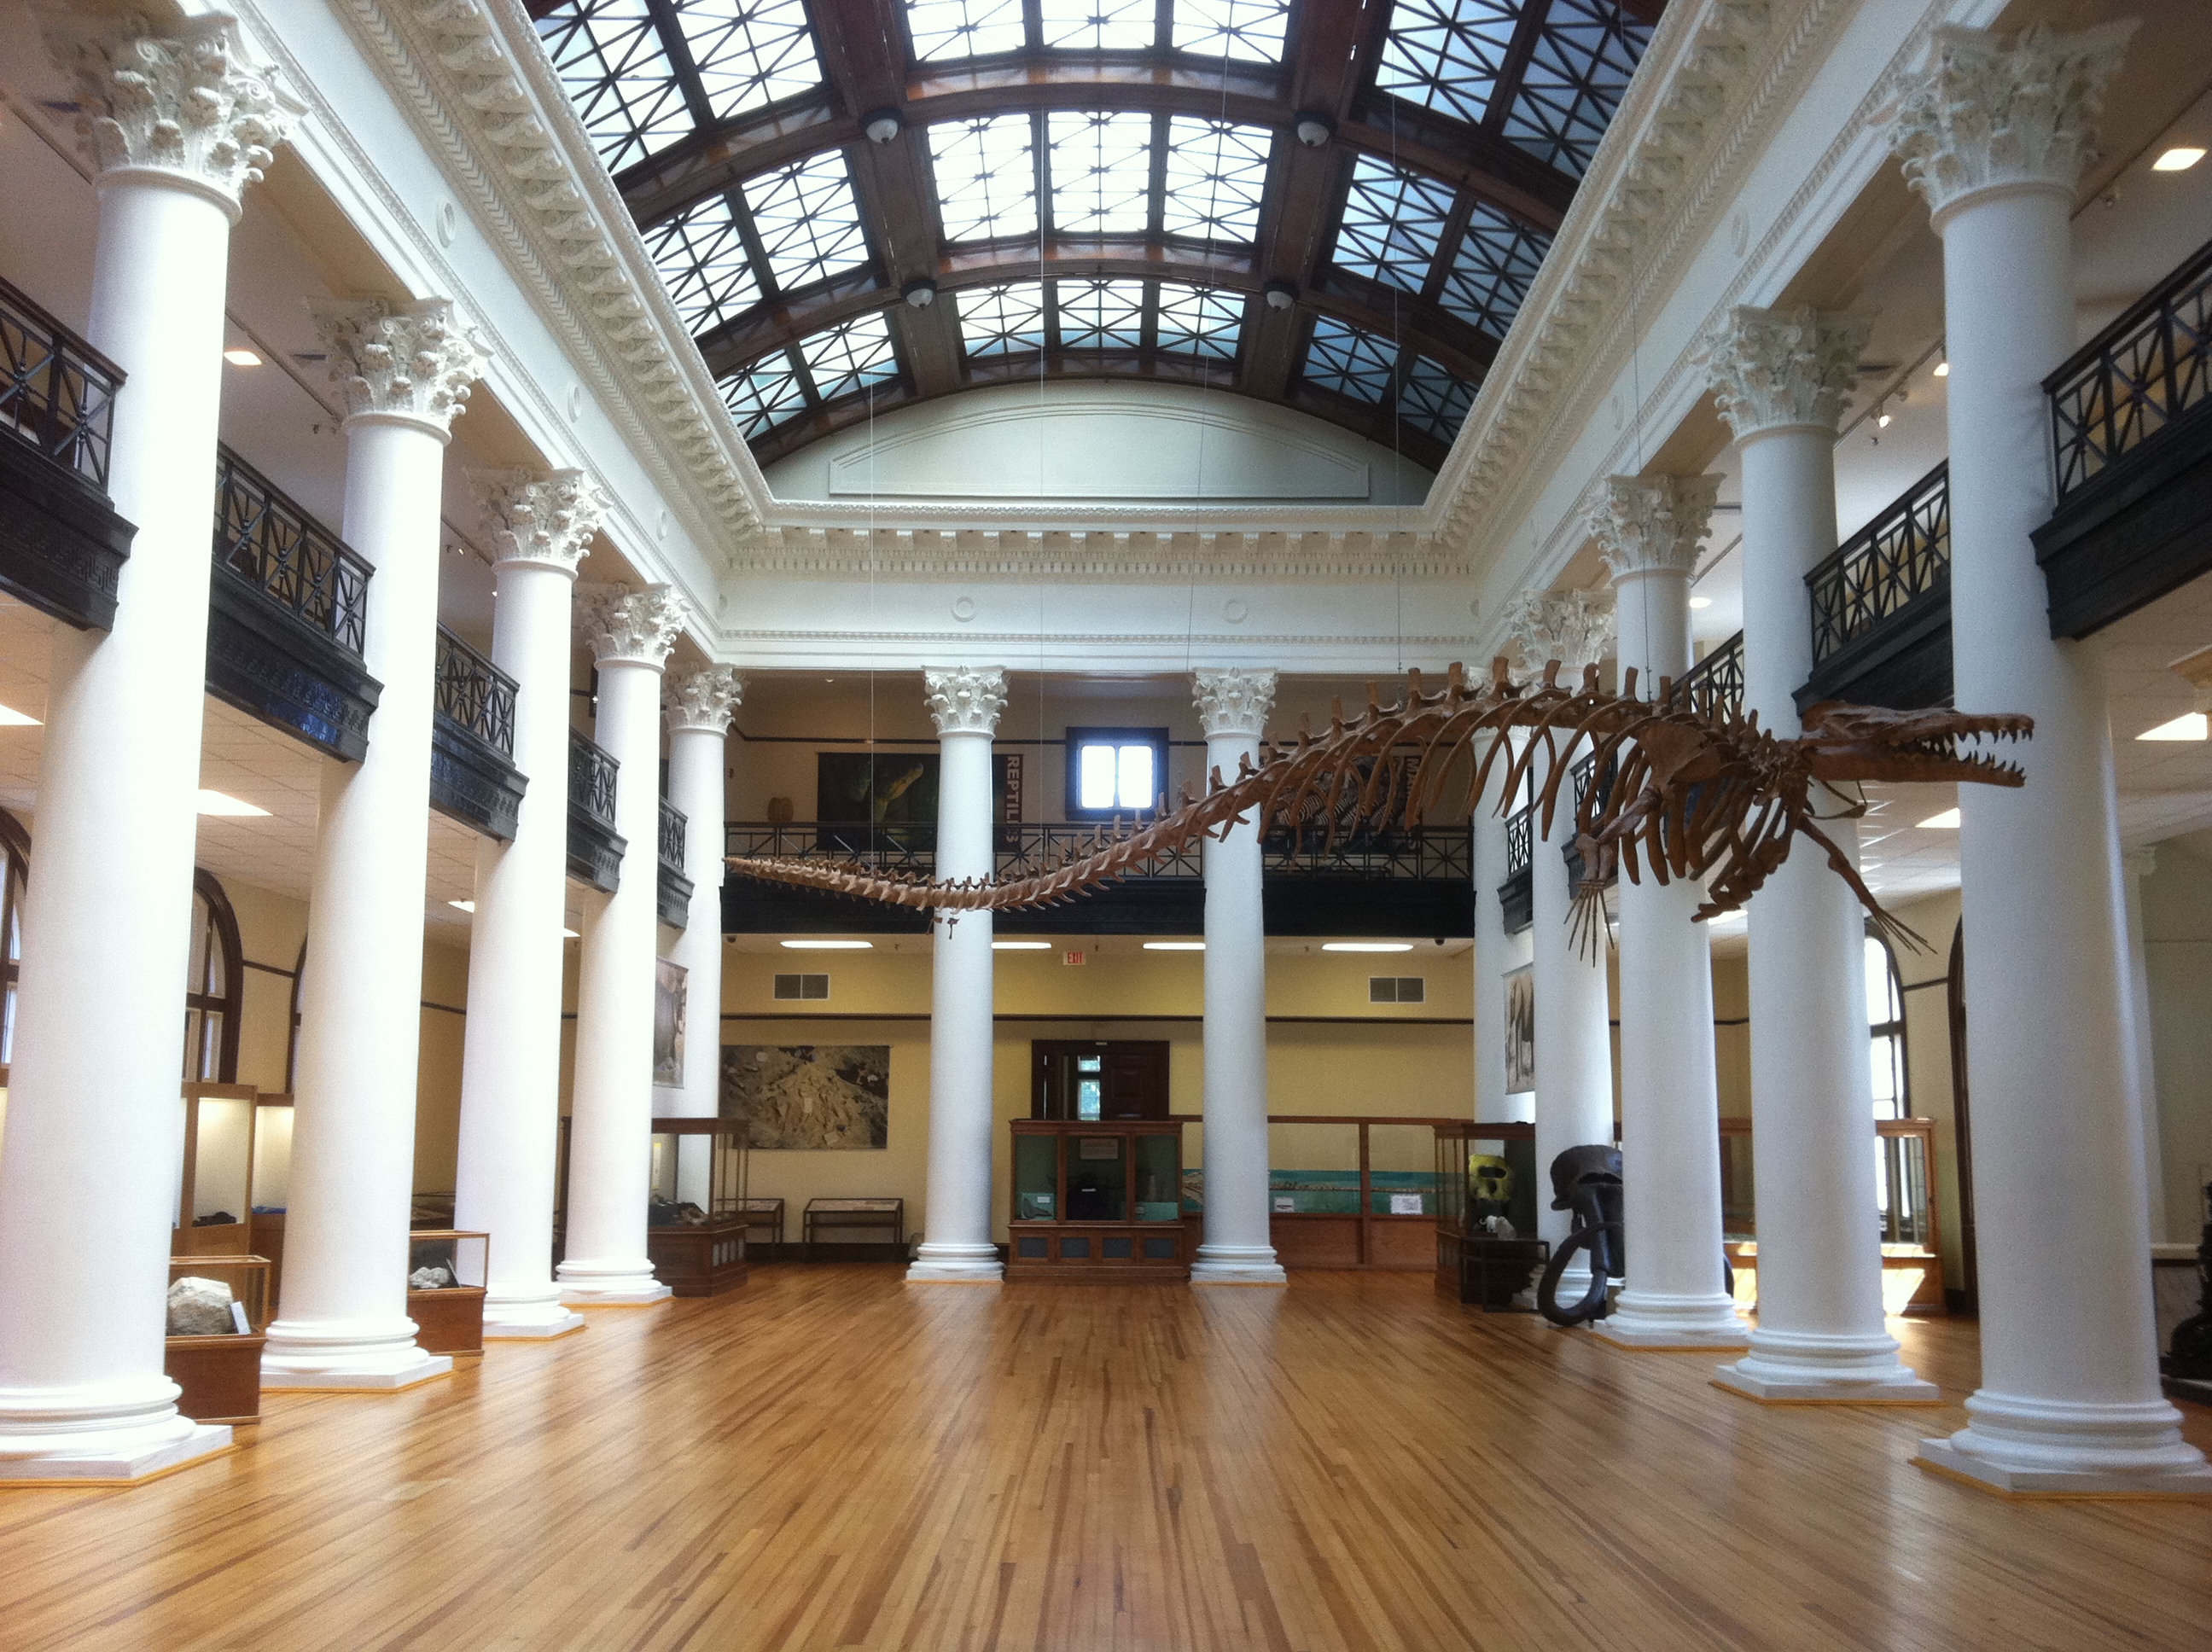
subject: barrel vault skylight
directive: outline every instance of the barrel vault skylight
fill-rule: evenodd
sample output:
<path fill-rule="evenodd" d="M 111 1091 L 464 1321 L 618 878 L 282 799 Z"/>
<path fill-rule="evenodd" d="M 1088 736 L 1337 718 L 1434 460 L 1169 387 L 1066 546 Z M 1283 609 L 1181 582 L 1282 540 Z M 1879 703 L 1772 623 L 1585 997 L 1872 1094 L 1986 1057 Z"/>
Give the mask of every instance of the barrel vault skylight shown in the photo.
<path fill-rule="evenodd" d="M 1658 22 L 1662 0 L 529 0 L 540 40 L 745 436 L 764 463 L 877 411 L 993 383 L 1051 377 L 1149 379 L 1251 396 L 1322 416 L 1434 469 L 1450 446 Z"/>

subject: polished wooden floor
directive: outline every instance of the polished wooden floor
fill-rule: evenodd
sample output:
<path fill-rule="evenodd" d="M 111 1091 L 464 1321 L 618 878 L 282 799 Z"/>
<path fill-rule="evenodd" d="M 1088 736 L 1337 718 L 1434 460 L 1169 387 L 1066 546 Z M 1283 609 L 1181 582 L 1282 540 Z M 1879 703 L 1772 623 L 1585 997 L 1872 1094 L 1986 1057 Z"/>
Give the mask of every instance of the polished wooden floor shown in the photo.
<path fill-rule="evenodd" d="M 599 1310 L 583 1336 L 501 1348 L 453 1380 L 398 1396 L 267 1395 L 268 1419 L 236 1454 L 132 1491 L 0 1491 L 0 1649 L 1260 1649 L 1267 1652 L 1725 1649 L 2193 1649 L 2212 1648 L 2212 1504 L 2004 1503 L 1909 1467 L 1913 1437 L 1960 1424 L 1960 1411 L 1766 1409 L 1711 1388 L 1707 1357 L 1624 1353 L 1523 1316 L 1486 1316 L 1434 1297 L 1424 1276 L 1303 1274 L 1290 1289 L 903 1287 L 891 1267 L 762 1267 L 739 1294 L 641 1310 Z M 1914 1363 L 1961 1399 L 1976 1370 L 1972 1326 L 1929 1321 L 1905 1328 Z M 2191 1437 L 2212 1446 L 2212 1414 L 2195 1412 Z"/>

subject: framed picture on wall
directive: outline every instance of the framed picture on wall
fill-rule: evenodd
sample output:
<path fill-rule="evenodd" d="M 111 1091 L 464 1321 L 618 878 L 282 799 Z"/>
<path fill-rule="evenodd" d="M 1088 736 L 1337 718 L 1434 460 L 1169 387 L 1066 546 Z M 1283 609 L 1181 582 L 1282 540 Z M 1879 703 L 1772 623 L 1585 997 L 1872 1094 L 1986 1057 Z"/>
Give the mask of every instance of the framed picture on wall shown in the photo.
<path fill-rule="evenodd" d="M 1536 1088 L 1536 1054 L 1534 1016 L 1534 987 L 1533 965 L 1525 965 L 1506 975 L 1505 1037 L 1506 1089 L 1509 1094 L 1531 1091 Z"/>
<path fill-rule="evenodd" d="M 720 1115 L 746 1121 L 749 1146 L 754 1150 L 882 1150 L 888 1145 L 889 1045 L 818 1045 L 803 1046 L 724 1045 L 721 1049 Z"/>
<path fill-rule="evenodd" d="M 663 958 L 657 963 L 653 1050 L 653 1080 L 655 1084 L 674 1086 L 683 1084 L 686 1019 L 688 1011 L 688 969 Z"/>
<path fill-rule="evenodd" d="M 934 751 L 823 751 L 817 752 L 817 820 L 827 827 L 866 829 L 858 835 L 848 829 L 835 835 L 840 842 L 866 848 L 933 847 L 939 811 L 939 757 Z M 1022 819 L 1023 757 L 1020 753 L 1000 753 L 993 756 L 993 820 L 1001 825 Z"/>

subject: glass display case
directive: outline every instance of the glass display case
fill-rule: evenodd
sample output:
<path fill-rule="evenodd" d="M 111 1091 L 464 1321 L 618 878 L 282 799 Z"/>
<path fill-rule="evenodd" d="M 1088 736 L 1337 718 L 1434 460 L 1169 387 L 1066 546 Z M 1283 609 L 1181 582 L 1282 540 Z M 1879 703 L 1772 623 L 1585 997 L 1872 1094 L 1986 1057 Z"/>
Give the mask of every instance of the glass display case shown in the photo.
<path fill-rule="evenodd" d="M 1189 1271 L 1188 1242 L 1182 1219 L 1182 1123 L 1170 1121 L 1012 1121 L 1012 1207 L 1010 1218 L 1009 1279 L 1104 1283 L 1186 1280 Z"/>
<path fill-rule="evenodd" d="M 409 1245 L 408 1314 L 417 1326 L 416 1342 L 426 1352 L 463 1357 L 480 1357 L 483 1351 L 483 1308 L 488 1275 L 489 1234 L 444 1228 L 411 1230 Z"/>
<path fill-rule="evenodd" d="M 708 1296 L 740 1287 L 747 1277 L 747 1237 L 752 1218 L 745 1208 L 748 1156 L 744 1121 L 715 1117 L 660 1118 L 652 1121 L 647 1252 L 658 1278 L 678 1297 Z"/>
<path fill-rule="evenodd" d="M 1537 1236 L 1538 1211 L 1549 1202 L 1548 1181 L 1536 1163 L 1534 1124 L 1518 1122 L 1454 1121 L 1432 1125 L 1437 1198 L 1434 1231 L 1437 1289 L 1461 1302 L 1491 1308 L 1508 1306 L 1528 1285 L 1547 1256 L 1548 1248 Z"/>
<path fill-rule="evenodd" d="M 747 1256 L 768 1261 L 781 1256 L 784 1244 L 786 1201 L 783 1198 L 750 1195 L 739 1201 L 739 1208 L 747 1223 Z"/>
<path fill-rule="evenodd" d="M 1434 1224 L 1437 1196 L 1432 1143 L 1433 1117 L 1269 1114 L 1270 1238 L 1279 1261 L 1287 1269 L 1369 1270 L 1425 1272 L 1434 1267 Z"/>
<path fill-rule="evenodd" d="M 163 1369 L 181 1390 L 177 1404 L 180 1413 L 199 1422 L 243 1424 L 259 1422 L 260 1362 L 271 1309 L 269 1261 L 255 1254 L 173 1254 L 168 1269 L 171 1288 L 186 1279 L 208 1282 L 228 1289 L 229 1304 L 222 1303 L 222 1291 L 187 1293 L 193 1300 L 171 1299 Z"/>
<path fill-rule="evenodd" d="M 194 1082 L 181 1087 L 184 1122 L 182 1169 L 171 1250 L 175 1256 L 251 1254 L 258 1091 L 252 1086 Z"/>
<path fill-rule="evenodd" d="M 821 1197 L 810 1200 L 802 1211 L 803 1254 L 807 1260 L 822 1260 L 826 1249 L 831 1259 L 844 1260 L 905 1260 L 902 1197 Z"/>

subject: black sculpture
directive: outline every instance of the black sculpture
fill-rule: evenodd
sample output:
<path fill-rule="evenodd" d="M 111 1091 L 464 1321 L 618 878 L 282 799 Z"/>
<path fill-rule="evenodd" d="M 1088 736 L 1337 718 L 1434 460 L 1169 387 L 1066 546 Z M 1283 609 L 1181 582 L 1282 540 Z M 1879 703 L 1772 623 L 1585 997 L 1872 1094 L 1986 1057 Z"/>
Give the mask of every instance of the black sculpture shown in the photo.
<path fill-rule="evenodd" d="M 2199 1312 L 2175 1327 L 2167 1353 L 2160 1357 L 2161 1372 L 2169 1378 L 2194 1382 L 2212 1382 L 2212 1220 L 2208 1220 L 2202 1229 L 2197 1260 L 2200 1286 Z M 2212 1210 L 2212 1185 L 2206 1187 L 2207 1210 Z"/>
<path fill-rule="evenodd" d="M 1569 1148 L 1557 1156 L 1549 1169 L 1555 1196 L 1551 1208 L 1572 1212 L 1570 1234 L 1553 1254 L 1539 1284 L 1537 1300 L 1540 1311 L 1552 1322 L 1565 1327 L 1605 1317 L 1611 1309 L 1607 1292 L 1610 1280 L 1625 1276 L 1625 1245 L 1621 1220 L 1623 1186 L 1621 1154 L 1614 1146 L 1593 1145 Z M 1558 1285 L 1575 1255 L 1585 1248 L 1589 1254 L 1590 1285 L 1581 1301 L 1564 1307 L 1558 1300 Z"/>

